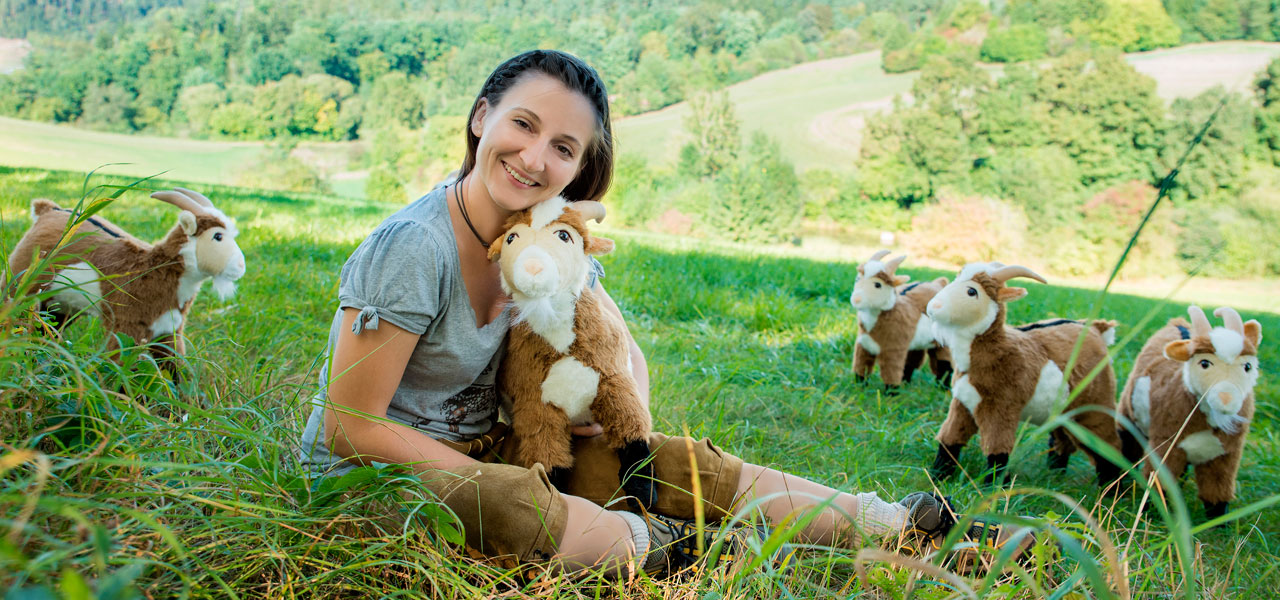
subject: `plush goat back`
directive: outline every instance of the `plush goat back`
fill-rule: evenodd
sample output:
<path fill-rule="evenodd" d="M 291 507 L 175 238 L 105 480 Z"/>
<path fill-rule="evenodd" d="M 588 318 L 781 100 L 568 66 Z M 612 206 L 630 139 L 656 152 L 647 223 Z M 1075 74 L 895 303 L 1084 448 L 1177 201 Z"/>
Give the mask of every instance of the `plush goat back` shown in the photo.
<path fill-rule="evenodd" d="M 629 340 L 624 323 L 615 315 L 607 309 L 599 297 L 597 289 L 585 288 L 579 298 L 577 304 L 574 327 L 576 334 L 575 340 L 568 353 L 585 364 L 595 365 L 604 375 L 629 375 Z"/>

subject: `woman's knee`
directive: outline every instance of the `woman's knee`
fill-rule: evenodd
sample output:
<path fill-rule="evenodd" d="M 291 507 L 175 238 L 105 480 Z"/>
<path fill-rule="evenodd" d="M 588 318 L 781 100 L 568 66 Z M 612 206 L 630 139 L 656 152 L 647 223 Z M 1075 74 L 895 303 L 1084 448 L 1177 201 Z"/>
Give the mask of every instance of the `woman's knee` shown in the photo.
<path fill-rule="evenodd" d="M 513 555 L 523 562 L 544 561 L 555 554 L 558 541 L 563 538 L 567 519 L 566 502 L 549 480 L 541 464 L 528 469 L 506 464 L 479 463 L 447 470 L 431 471 L 422 475 L 423 481 L 458 518 L 463 527 L 467 545 L 490 557 Z"/>

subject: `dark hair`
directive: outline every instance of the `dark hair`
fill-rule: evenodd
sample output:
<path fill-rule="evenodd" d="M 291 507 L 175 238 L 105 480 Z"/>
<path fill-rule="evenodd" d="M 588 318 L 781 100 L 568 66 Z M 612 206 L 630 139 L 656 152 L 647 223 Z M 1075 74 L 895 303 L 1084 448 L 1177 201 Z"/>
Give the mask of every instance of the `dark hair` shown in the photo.
<path fill-rule="evenodd" d="M 568 200 L 599 200 L 610 186 L 613 169 L 613 141 L 606 88 L 598 73 L 579 58 L 564 52 L 553 50 L 533 50 L 515 56 L 502 63 L 489 75 L 473 104 L 465 126 L 466 142 L 466 155 L 457 176 L 458 181 L 468 175 L 475 165 L 479 138 L 472 132 L 471 125 L 482 97 L 493 107 L 500 103 L 503 95 L 527 73 L 539 73 L 555 78 L 569 89 L 580 93 L 590 102 L 597 116 L 596 135 L 584 150 L 579 175 L 560 193 Z"/>

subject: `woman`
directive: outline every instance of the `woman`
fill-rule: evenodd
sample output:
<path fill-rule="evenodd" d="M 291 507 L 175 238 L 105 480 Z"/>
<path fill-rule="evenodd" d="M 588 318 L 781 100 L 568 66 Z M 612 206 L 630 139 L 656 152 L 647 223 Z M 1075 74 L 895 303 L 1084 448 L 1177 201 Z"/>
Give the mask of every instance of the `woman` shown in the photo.
<path fill-rule="evenodd" d="M 697 544 L 686 521 L 694 516 L 693 489 L 698 489 L 708 519 L 728 516 L 735 507 L 758 498 L 770 522 L 833 497 L 833 503 L 802 532 L 807 542 L 823 544 L 861 544 L 915 529 L 934 539 L 947 531 L 946 510 L 934 495 L 914 494 L 910 505 L 884 502 L 871 493 L 851 495 L 724 454 L 708 442 L 653 435 L 655 478 L 661 482 L 653 515 L 603 508 L 619 489 L 617 459 L 598 438 L 599 424 L 575 428 L 575 477 L 564 494 L 550 485 L 540 464 L 529 470 L 504 463 L 494 379 L 510 320 L 497 265 L 488 261 L 485 248 L 500 235 L 507 216 L 559 194 L 572 201 L 600 199 L 611 181 L 613 148 L 606 89 L 595 71 L 575 57 L 556 51 L 530 51 L 507 60 L 489 76 L 474 104 L 467 124 L 467 155 L 455 181 L 427 194 L 383 222 L 357 249 L 342 269 L 338 309 L 329 335 L 330 361 L 322 377 L 328 392 L 312 411 L 304 437 L 305 459 L 315 471 L 333 473 L 371 462 L 407 464 L 461 518 L 468 544 L 490 556 L 509 555 L 531 562 L 554 560 L 571 569 L 603 564 L 618 568 L 633 564 L 653 573 L 684 564 Z M 641 350 L 630 340 L 634 374 L 647 403 L 648 369 Z M 593 277 L 590 284 L 614 313 L 618 307 Z M 698 488 L 694 487 L 690 447 L 697 464 Z"/>

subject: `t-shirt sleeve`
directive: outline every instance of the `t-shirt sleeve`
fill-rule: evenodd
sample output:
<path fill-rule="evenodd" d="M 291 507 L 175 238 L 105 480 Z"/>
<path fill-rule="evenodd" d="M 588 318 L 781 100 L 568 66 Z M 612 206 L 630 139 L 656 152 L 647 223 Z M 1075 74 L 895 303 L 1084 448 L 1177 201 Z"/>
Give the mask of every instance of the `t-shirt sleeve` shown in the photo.
<path fill-rule="evenodd" d="M 587 287 L 594 290 L 598 285 L 600 279 L 604 277 L 605 273 L 603 265 L 593 256 L 589 256 L 589 267 L 587 283 Z"/>
<path fill-rule="evenodd" d="M 341 272 L 339 288 L 339 303 L 341 308 L 353 308 L 361 311 L 352 331 L 358 335 L 366 329 L 376 329 L 382 319 L 416 335 L 422 335 L 440 311 L 444 270 L 441 266 L 442 254 L 437 243 L 423 226 L 411 221 L 396 221 L 381 225 L 365 239 L 346 262 Z"/>

